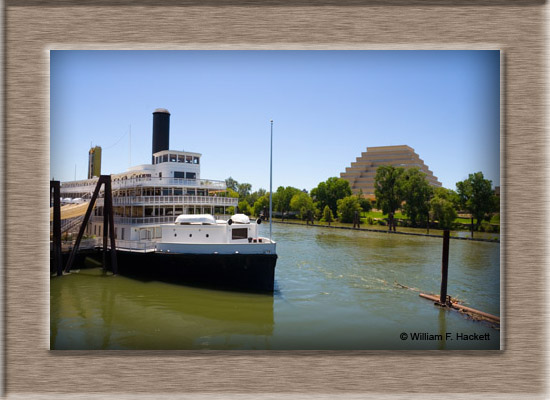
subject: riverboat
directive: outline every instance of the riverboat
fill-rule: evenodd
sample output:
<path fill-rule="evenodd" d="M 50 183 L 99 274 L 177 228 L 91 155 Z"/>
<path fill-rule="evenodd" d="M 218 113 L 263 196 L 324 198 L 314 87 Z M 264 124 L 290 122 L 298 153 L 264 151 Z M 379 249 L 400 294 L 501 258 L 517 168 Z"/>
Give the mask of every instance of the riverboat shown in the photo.
<path fill-rule="evenodd" d="M 156 109 L 153 114 L 153 142 L 152 163 L 129 168 L 125 173 L 111 174 L 112 204 L 118 271 L 123 274 L 159 277 L 163 279 L 177 279 L 187 283 L 226 288 L 261 291 L 273 291 L 276 260 L 276 243 L 269 238 L 259 236 L 260 219 L 252 221 L 245 214 L 236 214 L 227 220 L 226 211 L 230 206 L 237 210 L 238 198 L 226 197 L 226 181 L 200 179 L 200 153 L 169 150 L 169 123 L 170 113 L 164 109 Z M 93 177 L 85 180 L 60 183 L 61 198 L 90 200 L 100 178 Z M 85 235 L 100 237 L 104 229 L 105 198 L 102 187 L 91 217 L 85 226 Z"/>

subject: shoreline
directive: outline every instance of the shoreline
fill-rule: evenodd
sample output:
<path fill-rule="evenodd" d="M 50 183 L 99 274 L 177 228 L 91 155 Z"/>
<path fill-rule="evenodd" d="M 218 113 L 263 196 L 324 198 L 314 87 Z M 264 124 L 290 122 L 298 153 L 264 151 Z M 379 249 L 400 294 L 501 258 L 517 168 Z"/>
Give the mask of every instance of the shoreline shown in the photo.
<path fill-rule="evenodd" d="M 404 232 L 400 231 L 392 232 L 394 231 L 376 229 L 368 228 L 356 228 L 343 226 L 315 225 L 309 225 L 299 222 L 295 222 L 279 221 L 273 220 L 273 223 L 295 225 L 299 225 L 316 227 L 349 230 L 364 231 L 381 233 L 392 234 L 396 234 L 417 236 L 421 236 L 438 238 L 442 238 L 442 234 L 440 235 L 430 234 L 424 233 Z M 478 238 L 462 237 L 450 236 L 450 239 L 476 241 L 494 243 L 500 243 L 500 239 L 490 239 Z"/>

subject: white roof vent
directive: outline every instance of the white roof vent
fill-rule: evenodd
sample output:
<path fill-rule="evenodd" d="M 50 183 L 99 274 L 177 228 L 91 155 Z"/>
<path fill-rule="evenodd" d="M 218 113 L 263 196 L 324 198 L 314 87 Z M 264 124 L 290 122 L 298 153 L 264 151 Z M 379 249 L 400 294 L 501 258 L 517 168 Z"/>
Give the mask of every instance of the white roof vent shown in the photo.
<path fill-rule="evenodd" d="M 236 214 L 232 216 L 231 219 L 233 223 L 245 224 L 249 224 L 250 222 L 250 220 L 248 216 L 244 214 Z"/>
<path fill-rule="evenodd" d="M 180 225 L 185 224 L 216 224 L 216 220 L 212 215 L 208 214 L 182 214 L 177 217 L 175 223 Z"/>

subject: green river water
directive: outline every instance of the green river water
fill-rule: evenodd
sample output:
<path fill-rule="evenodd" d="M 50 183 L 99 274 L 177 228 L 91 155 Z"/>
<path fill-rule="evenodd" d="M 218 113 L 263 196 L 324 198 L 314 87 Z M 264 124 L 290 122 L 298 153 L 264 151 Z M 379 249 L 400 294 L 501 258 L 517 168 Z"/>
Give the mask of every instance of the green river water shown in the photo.
<path fill-rule="evenodd" d="M 419 292 L 438 293 L 440 288 L 442 239 L 303 226 L 273 224 L 273 237 L 277 242 L 276 292 L 272 295 L 253 294 L 212 290 L 154 281 L 145 281 L 103 274 L 101 268 L 84 269 L 66 276 L 52 278 L 50 284 L 50 339 L 51 349 L 305 349 L 347 350 L 360 349 L 499 349 L 501 331 L 487 322 L 475 321 L 455 311 L 441 310 L 428 300 L 419 297 Z M 496 315 L 500 315 L 500 243 L 450 240 L 450 252 L 448 293 L 466 305 Z M 264 236 L 268 235 L 269 226 L 263 223 L 261 230 Z"/>

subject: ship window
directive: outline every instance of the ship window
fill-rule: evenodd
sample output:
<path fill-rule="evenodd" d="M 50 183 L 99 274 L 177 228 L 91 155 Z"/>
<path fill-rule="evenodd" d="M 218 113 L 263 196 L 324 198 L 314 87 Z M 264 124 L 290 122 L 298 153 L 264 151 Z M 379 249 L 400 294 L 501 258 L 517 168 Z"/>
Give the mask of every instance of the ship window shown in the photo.
<path fill-rule="evenodd" d="M 151 231 L 148 229 L 141 229 L 140 232 L 140 240 L 144 240 L 144 239 L 148 240 L 151 239 Z"/>
<path fill-rule="evenodd" d="M 193 163 L 195 164 L 199 164 L 199 159 L 198 157 L 194 157 L 193 159 Z"/>
<path fill-rule="evenodd" d="M 196 173 L 192 172 L 187 172 L 185 177 L 188 179 L 196 179 Z"/>
<path fill-rule="evenodd" d="M 173 154 L 170 154 L 170 162 L 177 162 L 177 155 Z"/>
<path fill-rule="evenodd" d="M 124 240 L 125 238 L 125 228 L 121 228 L 121 239 Z"/>
<path fill-rule="evenodd" d="M 180 163 L 184 163 L 185 161 L 185 156 L 183 155 L 178 155 L 178 162 Z"/>
<path fill-rule="evenodd" d="M 247 239 L 248 235 L 248 229 L 246 228 L 234 228 L 236 229 L 232 229 L 232 238 L 233 240 L 240 239 Z"/>
<path fill-rule="evenodd" d="M 187 163 L 191 163 L 192 161 L 192 156 L 186 156 L 185 162 Z"/>
<path fill-rule="evenodd" d="M 185 173 L 180 171 L 174 171 L 174 178 L 185 178 Z"/>
<path fill-rule="evenodd" d="M 165 153 L 162 157 L 162 162 L 168 162 L 168 155 L 166 154 Z"/>

